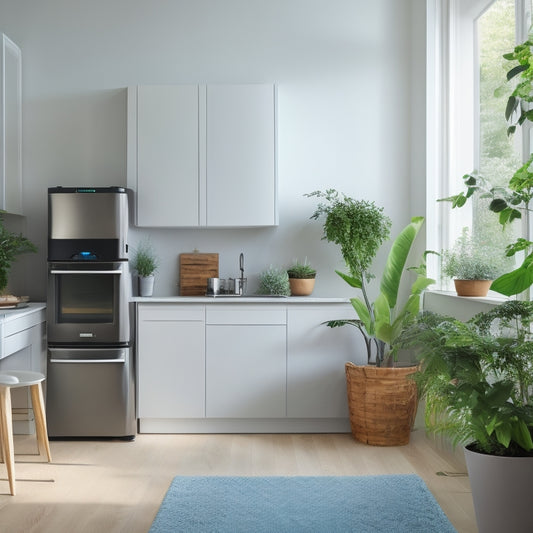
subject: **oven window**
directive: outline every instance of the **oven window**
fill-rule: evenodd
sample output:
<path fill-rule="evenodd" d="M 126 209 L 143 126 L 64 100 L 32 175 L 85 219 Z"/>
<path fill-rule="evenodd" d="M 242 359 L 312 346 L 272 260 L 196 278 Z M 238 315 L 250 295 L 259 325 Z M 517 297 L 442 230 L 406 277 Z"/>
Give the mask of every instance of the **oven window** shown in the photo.
<path fill-rule="evenodd" d="M 111 275 L 85 274 L 81 275 L 73 274 L 59 274 L 57 278 L 57 293 L 58 303 L 57 310 L 58 314 L 57 319 L 59 323 L 112 323 L 114 312 L 114 288 L 115 276 Z"/>

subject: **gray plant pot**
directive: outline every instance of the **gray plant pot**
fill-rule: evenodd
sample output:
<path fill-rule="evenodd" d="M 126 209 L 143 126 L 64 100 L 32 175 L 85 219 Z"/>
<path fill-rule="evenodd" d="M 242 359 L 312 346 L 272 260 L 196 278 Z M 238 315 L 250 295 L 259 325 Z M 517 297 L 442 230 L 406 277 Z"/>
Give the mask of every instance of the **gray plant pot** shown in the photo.
<path fill-rule="evenodd" d="M 504 532 L 521 533 L 531 533 L 533 521 L 533 457 L 504 457 L 482 454 L 471 451 L 466 447 L 465 456 L 472 492 L 477 524 L 479 533 L 500 533 Z"/>
<path fill-rule="evenodd" d="M 144 297 L 149 297 L 153 295 L 154 275 L 151 275 L 146 277 L 138 276 L 138 282 L 139 296 Z"/>

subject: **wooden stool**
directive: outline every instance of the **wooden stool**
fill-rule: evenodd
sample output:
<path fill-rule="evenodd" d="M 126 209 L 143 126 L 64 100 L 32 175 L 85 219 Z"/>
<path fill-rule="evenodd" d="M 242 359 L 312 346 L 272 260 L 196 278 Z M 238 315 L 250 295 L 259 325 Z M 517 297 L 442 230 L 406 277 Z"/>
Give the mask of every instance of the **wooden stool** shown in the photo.
<path fill-rule="evenodd" d="M 35 418 L 37 440 L 40 453 L 46 452 L 48 463 L 52 461 L 47 432 L 42 386 L 45 376 L 41 373 L 29 371 L 9 371 L 0 374 L 0 441 L 1 455 L 6 465 L 11 495 L 15 495 L 14 449 L 13 444 L 12 410 L 11 405 L 11 388 L 16 388 L 30 386 L 32 404 Z"/>

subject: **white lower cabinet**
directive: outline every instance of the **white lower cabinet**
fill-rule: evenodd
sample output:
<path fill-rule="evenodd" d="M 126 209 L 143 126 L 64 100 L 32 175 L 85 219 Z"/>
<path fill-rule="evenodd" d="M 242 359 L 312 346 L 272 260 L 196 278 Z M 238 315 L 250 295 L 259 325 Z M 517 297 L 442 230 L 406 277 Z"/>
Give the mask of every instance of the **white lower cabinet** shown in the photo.
<path fill-rule="evenodd" d="M 195 304 L 137 303 L 138 411 L 141 432 L 189 433 L 230 432 L 300 432 L 349 431 L 344 365 L 346 361 L 353 360 L 355 329 L 349 327 L 332 330 L 322 323 L 328 319 L 352 317 L 354 311 L 349 304 L 218 303 Z"/>
<path fill-rule="evenodd" d="M 137 394 L 139 418 L 196 418 L 205 416 L 205 308 L 201 305 L 189 305 L 139 304 L 137 312 L 138 329 L 137 334 L 138 374 L 138 387 Z"/>
<path fill-rule="evenodd" d="M 286 311 L 285 307 L 253 305 L 240 306 L 230 305 L 217 305 L 207 307 L 206 318 L 206 417 L 241 418 L 275 418 L 284 417 L 286 413 Z"/>
<path fill-rule="evenodd" d="M 275 418 L 284 417 L 286 413 L 286 325 L 208 325 L 206 339 L 207 352 L 206 365 L 206 417 L 245 418 Z"/>
<path fill-rule="evenodd" d="M 348 416 L 346 387 L 344 366 L 346 361 L 353 361 L 355 346 L 354 340 L 357 333 L 354 328 L 348 326 L 333 329 L 326 326 L 324 322 L 335 319 L 350 318 L 354 312 L 350 304 L 290 306 L 288 310 L 288 350 L 287 373 L 287 416 L 293 418 L 342 418 Z"/>

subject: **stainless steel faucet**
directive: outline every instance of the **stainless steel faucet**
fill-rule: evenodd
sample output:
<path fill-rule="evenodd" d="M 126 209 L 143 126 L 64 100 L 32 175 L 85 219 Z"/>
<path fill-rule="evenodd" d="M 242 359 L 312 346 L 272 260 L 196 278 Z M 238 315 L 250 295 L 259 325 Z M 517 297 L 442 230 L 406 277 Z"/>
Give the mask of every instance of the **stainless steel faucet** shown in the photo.
<path fill-rule="evenodd" d="M 240 285 L 241 293 L 243 296 L 244 294 L 244 255 L 241 251 L 239 258 L 240 277 L 241 279 Z"/>

